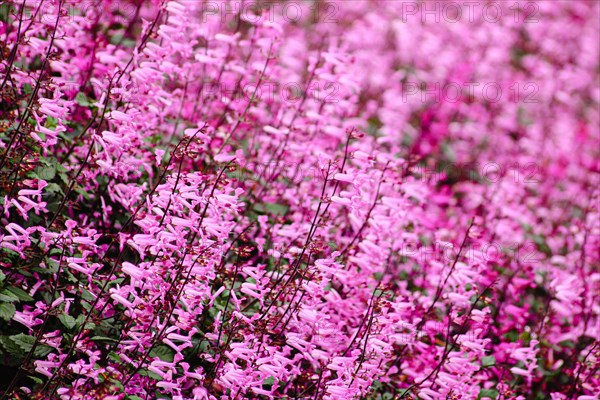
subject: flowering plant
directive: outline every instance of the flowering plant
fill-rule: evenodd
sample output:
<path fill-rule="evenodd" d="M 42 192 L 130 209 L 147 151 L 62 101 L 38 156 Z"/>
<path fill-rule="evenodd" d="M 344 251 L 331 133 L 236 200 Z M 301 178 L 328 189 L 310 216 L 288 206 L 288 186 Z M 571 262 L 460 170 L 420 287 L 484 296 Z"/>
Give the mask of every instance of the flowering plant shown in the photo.
<path fill-rule="evenodd" d="M 599 210 L 600 157 L 599 2 L 589 1 L 451 3 L 398 1 L 296 2 L 117 0 L 89 1 L 27 0 L 0 4 L 0 385 L 2 399 L 516 399 L 591 400 L 600 395 Z"/>

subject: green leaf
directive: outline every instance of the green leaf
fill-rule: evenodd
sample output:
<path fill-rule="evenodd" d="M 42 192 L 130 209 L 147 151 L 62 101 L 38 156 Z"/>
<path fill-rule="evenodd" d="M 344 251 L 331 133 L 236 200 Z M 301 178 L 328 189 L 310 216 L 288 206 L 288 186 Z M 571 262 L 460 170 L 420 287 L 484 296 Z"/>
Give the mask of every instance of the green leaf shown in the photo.
<path fill-rule="evenodd" d="M 118 342 L 118 340 L 113 338 L 106 337 L 100 336 L 94 336 L 89 340 L 96 341 L 101 341 L 99 342 L 105 341 L 114 342 Z"/>
<path fill-rule="evenodd" d="M 110 380 L 112 384 L 122 392 L 124 389 L 124 388 L 123 384 L 116 379 L 111 378 Z"/>
<path fill-rule="evenodd" d="M 494 356 L 483 356 L 481 362 L 483 368 L 484 368 L 496 365 L 496 360 Z"/>
<path fill-rule="evenodd" d="M 50 353 L 53 349 L 52 347 L 42 344 L 38 344 L 34 351 L 34 356 L 38 358 L 44 357 Z"/>
<path fill-rule="evenodd" d="M 267 378 L 263 381 L 263 385 L 272 386 L 274 383 L 274 377 L 272 376 Z"/>
<path fill-rule="evenodd" d="M 80 92 L 76 94 L 75 101 L 80 105 L 86 107 L 90 106 L 91 104 L 88 99 L 83 93 Z"/>
<path fill-rule="evenodd" d="M 4 273 L 0 272 L 0 283 L 4 281 L 6 277 Z"/>
<path fill-rule="evenodd" d="M 10 303 L 0 303 L 0 318 L 4 319 L 5 321 L 9 321 L 14 315 L 16 311 L 16 309 L 14 305 Z"/>
<path fill-rule="evenodd" d="M 69 315 L 61 315 L 57 317 L 63 325 L 70 330 L 71 330 L 77 325 L 76 319 Z"/>
<path fill-rule="evenodd" d="M 153 372 L 146 369 L 140 369 L 138 372 L 139 375 L 143 376 L 147 376 L 152 378 L 158 381 L 162 381 L 163 379 L 157 374 Z"/>
<path fill-rule="evenodd" d="M 519 337 L 519 333 L 518 331 L 513 329 L 514 330 L 512 330 L 508 332 L 503 335 L 509 342 L 515 342 L 517 341 Z"/>
<path fill-rule="evenodd" d="M 161 359 L 163 361 L 169 362 L 173 362 L 174 357 L 174 353 L 172 349 L 169 347 L 165 345 L 158 345 L 150 351 L 149 356 L 152 357 L 157 357 Z"/>
<path fill-rule="evenodd" d="M 123 41 L 123 35 L 121 34 L 113 34 L 110 39 L 110 43 L 114 45 L 118 44 L 122 39 Z M 112 25 L 116 25 L 118 24 L 114 24 Z"/>
<path fill-rule="evenodd" d="M 552 251 L 548 244 L 547 243 L 545 237 L 541 235 L 532 235 L 532 238 L 539 250 L 548 256 L 552 256 Z"/>
<path fill-rule="evenodd" d="M 89 200 L 90 198 L 88 191 L 80 187 L 77 187 L 75 190 L 76 193 L 82 196 L 85 200 Z"/>
<path fill-rule="evenodd" d="M 55 157 L 44 157 L 40 159 L 40 162 L 44 165 L 48 167 L 52 167 L 56 172 L 67 172 L 67 169 L 61 164 L 59 162 Z"/>
<path fill-rule="evenodd" d="M 36 338 L 32 336 L 24 334 L 20 334 L 16 335 L 13 335 L 8 338 L 25 352 L 29 352 L 32 348 L 36 340 Z"/>
<path fill-rule="evenodd" d="M 58 184 L 54 183 L 49 183 L 44 189 L 46 193 L 51 194 L 55 194 L 55 193 L 59 194 L 63 194 L 63 192 L 61 188 Z"/>
<path fill-rule="evenodd" d="M 265 207 L 267 211 L 275 215 L 284 215 L 288 212 L 288 207 L 284 205 L 280 204 L 272 203 L 265 203 Z"/>
<path fill-rule="evenodd" d="M 46 181 L 51 180 L 55 177 L 56 173 L 56 171 L 54 167 L 50 166 L 47 166 L 43 167 L 39 167 L 35 169 L 35 172 L 37 176 L 41 179 L 46 180 Z"/>
<path fill-rule="evenodd" d="M 81 292 L 81 296 L 84 300 L 89 302 L 93 302 L 95 299 L 94 295 L 91 294 L 87 289 L 83 289 Z"/>
<path fill-rule="evenodd" d="M 15 259 L 20 257 L 19 253 L 16 252 L 7 248 L 1 248 L 0 250 L 5 253 L 8 257 L 15 258 Z"/>
<path fill-rule="evenodd" d="M 37 377 L 31 375 L 27 377 L 32 380 L 36 385 L 41 385 L 45 382 L 43 380 Z"/>
<path fill-rule="evenodd" d="M 79 327 L 83 324 L 86 318 L 86 316 L 84 315 L 80 315 L 76 320 L 76 325 Z M 88 329 L 89 330 L 94 328 L 95 326 L 96 325 L 92 322 L 88 321 L 85 326 L 84 329 Z"/>
<path fill-rule="evenodd" d="M 17 296 L 6 289 L 3 289 L 0 293 L 0 301 L 3 302 L 8 302 L 10 303 L 19 301 L 19 298 Z"/>
<path fill-rule="evenodd" d="M 566 347 L 572 349 L 573 349 L 577 346 L 575 346 L 575 342 L 571 340 L 565 340 L 558 343 L 558 345 L 562 347 Z"/>
<path fill-rule="evenodd" d="M 6 289 L 16 296 L 19 300 L 24 301 L 31 301 L 35 300 L 28 294 L 23 290 L 19 288 L 10 286 L 12 287 L 7 287 Z"/>
<path fill-rule="evenodd" d="M 58 120 L 56 118 L 49 116 L 48 116 L 45 122 L 45 127 L 52 129 L 56 128 L 58 124 Z"/>
<path fill-rule="evenodd" d="M 478 399 L 485 398 L 497 399 L 498 395 L 499 397 L 499 393 L 497 390 L 493 389 L 482 389 L 479 394 Z"/>
<path fill-rule="evenodd" d="M 69 176 L 65 173 L 59 173 L 58 175 L 62 182 L 68 185 L 70 182 Z"/>
<path fill-rule="evenodd" d="M 282 216 L 286 214 L 288 210 L 288 207 L 284 205 L 275 203 L 258 203 L 254 205 L 254 211 L 262 214 L 269 213 L 274 215 L 278 215 Z"/>
<path fill-rule="evenodd" d="M 20 348 L 12 341 L 10 340 L 8 336 L 0 336 L 0 343 L 5 351 L 12 354 L 20 352 Z"/>

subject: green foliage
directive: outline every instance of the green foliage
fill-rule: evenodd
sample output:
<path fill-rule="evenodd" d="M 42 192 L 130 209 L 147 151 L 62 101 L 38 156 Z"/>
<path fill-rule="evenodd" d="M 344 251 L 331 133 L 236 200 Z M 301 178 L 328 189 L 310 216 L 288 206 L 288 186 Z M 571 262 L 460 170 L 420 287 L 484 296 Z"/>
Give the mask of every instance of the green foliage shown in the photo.
<path fill-rule="evenodd" d="M 174 351 L 169 347 L 165 345 L 160 345 L 156 346 L 150 351 L 149 356 L 152 357 L 157 357 L 161 359 L 163 361 L 169 362 L 173 362 L 174 356 Z"/>
<path fill-rule="evenodd" d="M 28 302 L 29 301 L 33 301 L 34 299 L 22 289 L 17 287 L 10 286 L 6 288 L 7 291 L 13 295 L 20 301 L 24 301 Z"/>
<path fill-rule="evenodd" d="M 139 370 L 138 373 L 141 376 L 146 376 L 151 378 L 157 381 L 161 381 L 164 379 L 157 374 L 153 372 L 143 368 Z"/>
<path fill-rule="evenodd" d="M 60 321 L 67 329 L 72 330 L 76 327 L 77 321 L 73 317 L 69 315 L 64 314 L 57 317 Z"/>
<path fill-rule="evenodd" d="M 490 367 L 496 365 L 496 360 L 494 356 L 484 356 L 483 358 L 482 356 L 481 364 L 483 368 Z"/>
<path fill-rule="evenodd" d="M 271 214 L 277 216 L 284 216 L 287 212 L 289 207 L 281 204 L 271 203 L 258 203 L 254 205 L 254 211 L 260 214 Z"/>
<path fill-rule="evenodd" d="M 36 338 L 32 336 L 20 333 L 22 334 L 7 336 L 0 336 L 0 344 L 5 354 L 10 356 L 15 361 L 22 361 L 33 348 L 36 342 Z M 34 357 L 39 358 L 44 357 L 52 351 L 52 348 L 43 344 L 37 343 L 33 353 Z"/>
<path fill-rule="evenodd" d="M 499 395 L 499 392 L 495 389 L 484 389 L 482 390 L 481 390 L 478 396 L 478 399 L 486 398 L 497 399 Z"/>
<path fill-rule="evenodd" d="M 0 303 L 0 316 L 3 320 L 8 321 L 13 317 L 16 311 L 14 304 L 8 303 Z"/>

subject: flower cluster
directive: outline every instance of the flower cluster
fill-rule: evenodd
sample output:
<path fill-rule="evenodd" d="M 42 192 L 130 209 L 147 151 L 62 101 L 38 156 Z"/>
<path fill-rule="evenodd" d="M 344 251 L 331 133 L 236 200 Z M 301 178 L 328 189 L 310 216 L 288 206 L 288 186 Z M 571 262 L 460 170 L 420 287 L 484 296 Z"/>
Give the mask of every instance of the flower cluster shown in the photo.
<path fill-rule="evenodd" d="M 426 1 L 251 2 L 238 0 L 104 0 L 97 2 L 62 0 L 3 1 L 0 8 L 0 362 L 2 399 L 330 399 L 596 399 L 600 394 L 600 189 L 600 45 L 599 2 L 589 1 L 486 2 L 480 5 Z"/>

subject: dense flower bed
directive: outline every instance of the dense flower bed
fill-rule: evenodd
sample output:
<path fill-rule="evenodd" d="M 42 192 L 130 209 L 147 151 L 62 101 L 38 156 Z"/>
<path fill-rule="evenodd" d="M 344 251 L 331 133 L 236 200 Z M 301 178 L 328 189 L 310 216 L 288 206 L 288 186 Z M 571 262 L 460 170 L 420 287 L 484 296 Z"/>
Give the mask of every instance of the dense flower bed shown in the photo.
<path fill-rule="evenodd" d="M 599 114 L 600 3 L 596 1 L 478 2 L 360 1 L 314 2 L 26 0 L 0 4 L 0 389 L 5 399 L 596 399 L 600 395 Z"/>

